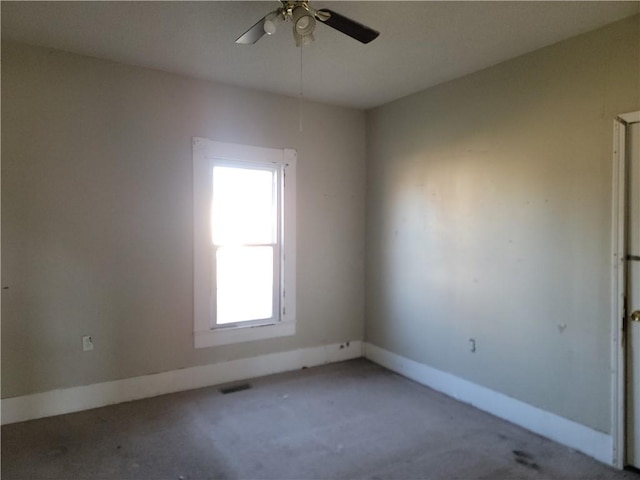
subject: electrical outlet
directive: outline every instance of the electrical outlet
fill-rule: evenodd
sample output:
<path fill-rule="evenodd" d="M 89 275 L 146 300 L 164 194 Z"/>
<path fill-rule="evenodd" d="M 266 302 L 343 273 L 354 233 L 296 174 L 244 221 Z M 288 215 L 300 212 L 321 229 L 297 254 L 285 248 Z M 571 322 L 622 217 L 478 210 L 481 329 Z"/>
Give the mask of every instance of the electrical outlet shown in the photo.
<path fill-rule="evenodd" d="M 94 345 L 93 340 L 91 336 L 83 336 L 82 339 L 82 347 L 83 351 L 90 351 L 94 349 Z"/>

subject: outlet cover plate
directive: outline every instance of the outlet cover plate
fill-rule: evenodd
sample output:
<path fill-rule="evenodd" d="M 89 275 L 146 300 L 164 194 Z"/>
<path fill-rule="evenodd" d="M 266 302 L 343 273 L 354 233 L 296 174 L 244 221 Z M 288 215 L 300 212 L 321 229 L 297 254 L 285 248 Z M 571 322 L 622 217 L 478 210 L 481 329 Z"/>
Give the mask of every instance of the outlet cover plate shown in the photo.
<path fill-rule="evenodd" d="M 90 351 L 94 349 L 94 345 L 93 340 L 91 336 L 83 336 L 82 339 L 82 347 L 83 351 Z"/>

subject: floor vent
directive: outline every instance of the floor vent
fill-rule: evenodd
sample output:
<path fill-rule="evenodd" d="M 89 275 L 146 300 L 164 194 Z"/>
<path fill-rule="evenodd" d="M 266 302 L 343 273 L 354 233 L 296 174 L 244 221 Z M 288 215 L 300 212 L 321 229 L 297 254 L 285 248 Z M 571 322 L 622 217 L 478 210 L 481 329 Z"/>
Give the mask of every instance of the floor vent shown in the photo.
<path fill-rule="evenodd" d="M 241 384 L 237 384 L 221 388 L 218 390 L 223 394 L 228 394 L 250 389 L 251 385 L 248 383 L 243 383 Z"/>

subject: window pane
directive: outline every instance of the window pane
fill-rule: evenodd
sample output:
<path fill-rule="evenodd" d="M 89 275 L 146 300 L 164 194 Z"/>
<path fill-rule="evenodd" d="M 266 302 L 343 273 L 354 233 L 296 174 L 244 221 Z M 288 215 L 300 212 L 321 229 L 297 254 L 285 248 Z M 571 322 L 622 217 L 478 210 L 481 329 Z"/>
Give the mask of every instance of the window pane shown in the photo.
<path fill-rule="evenodd" d="M 217 245 L 271 244 L 276 242 L 276 211 L 275 172 L 269 170 L 215 166 L 213 167 L 212 235 L 213 243 Z"/>
<path fill-rule="evenodd" d="M 218 248 L 216 255 L 217 301 L 216 324 L 224 324 L 271 318 L 273 314 L 273 247 L 224 247 Z"/>

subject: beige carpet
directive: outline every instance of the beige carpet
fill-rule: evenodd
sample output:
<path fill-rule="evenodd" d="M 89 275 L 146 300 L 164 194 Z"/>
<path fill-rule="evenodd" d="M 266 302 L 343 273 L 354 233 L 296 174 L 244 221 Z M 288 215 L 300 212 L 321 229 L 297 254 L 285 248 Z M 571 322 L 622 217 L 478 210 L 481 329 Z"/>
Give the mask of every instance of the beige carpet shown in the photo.
<path fill-rule="evenodd" d="M 583 455 L 416 384 L 362 359 L 249 381 L 252 388 L 222 395 L 217 386 L 68 415 L 4 426 L 2 430 L 2 479 L 345 479 L 357 478 L 380 479 L 617 479 L 640 480 L 640 474 L 616 471 Z"/>

